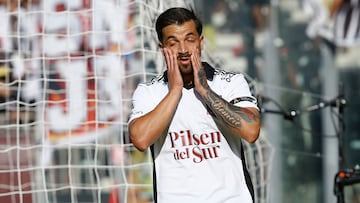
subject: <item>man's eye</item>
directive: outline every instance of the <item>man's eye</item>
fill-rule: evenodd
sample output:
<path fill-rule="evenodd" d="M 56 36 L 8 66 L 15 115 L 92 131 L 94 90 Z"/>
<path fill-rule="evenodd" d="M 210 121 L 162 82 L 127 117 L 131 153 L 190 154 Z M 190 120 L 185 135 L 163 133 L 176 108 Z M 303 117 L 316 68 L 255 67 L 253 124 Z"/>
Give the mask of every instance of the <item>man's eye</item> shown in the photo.
<path fill-rule="evenodd" d="M 171 47 L 171 46 L 175 46 L 177 43 L 174 41 L 170 41 L 172 42 L 168 42 L 167 45 Z"/>

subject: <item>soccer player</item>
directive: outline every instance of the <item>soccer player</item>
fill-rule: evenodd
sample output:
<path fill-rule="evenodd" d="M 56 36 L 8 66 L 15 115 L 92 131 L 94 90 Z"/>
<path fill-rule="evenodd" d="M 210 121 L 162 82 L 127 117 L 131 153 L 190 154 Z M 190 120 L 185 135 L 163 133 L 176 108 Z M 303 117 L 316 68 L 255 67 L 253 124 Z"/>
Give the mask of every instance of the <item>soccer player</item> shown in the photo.
<path fill-rule="evenodd" d="M 150 147 L 153 156 L 154 166 L 154 201 L 160 203 L 168 202 L 175 203 L 191 202 L 202 203 L 231 203 L 236 202 L 249 203 L 254 201 L 254 195 L 251 181 L 246 167 L 242 145 L 243 140 L 252 143 L 256 141 L 259 135 L 260 127 L 260 116 L 256 99 L 252 96 L 247 82 L 242 74 L 215 69 L 209 64 L 201 61 L 201 53 L 204 43 L 204 38 L 202 34 L 202 23 L 192 11 L 184 8 L 170 8 L 161 14 L 156 21 L 156 30 L 159 41 L 159 46 L 165 58 L 167 69 L 163 74 L 153 79 L 150 83 L 138 85 L 133 96 L 133 109 L 129 121 L 130 138 L 135 147 L 142 151 Z"/>

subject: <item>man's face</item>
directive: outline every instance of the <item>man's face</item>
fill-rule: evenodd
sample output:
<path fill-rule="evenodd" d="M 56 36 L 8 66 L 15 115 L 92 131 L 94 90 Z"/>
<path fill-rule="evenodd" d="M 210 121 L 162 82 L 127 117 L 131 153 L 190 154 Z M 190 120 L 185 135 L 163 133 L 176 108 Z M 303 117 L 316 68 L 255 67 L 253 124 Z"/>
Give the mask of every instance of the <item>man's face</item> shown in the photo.
<path fill-rule="evenodd" d="M 200 54 L 203 44 L 203 36 L 199 36 L 196 29 L 196 24 L 192 20 L 184 23 L 180 25 L 175 24 L 164 27 L 162 31 L 163 35 L 163 41 L 160 45 L 160 47 L 165 47 L 171 49 L 172 53 L 176 55 L 181 74 L 188 74 L 192 73 L 192 67 L 190 59 L 190 54 L 195 48 L 199 49 L 197 54 Z"/>

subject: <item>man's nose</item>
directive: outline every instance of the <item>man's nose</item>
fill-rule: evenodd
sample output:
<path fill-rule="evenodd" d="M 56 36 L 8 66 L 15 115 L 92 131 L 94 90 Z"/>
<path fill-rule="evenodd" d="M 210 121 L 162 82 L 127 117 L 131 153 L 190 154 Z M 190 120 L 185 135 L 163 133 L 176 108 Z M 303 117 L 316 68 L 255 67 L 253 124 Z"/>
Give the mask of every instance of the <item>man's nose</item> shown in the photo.
<path fill-rule="evenodd" d="M 181 53 L 186 53 L 187 52 L 187 48 L 185 44 L 186 43 L 180 43 L 178 52 Z"/>

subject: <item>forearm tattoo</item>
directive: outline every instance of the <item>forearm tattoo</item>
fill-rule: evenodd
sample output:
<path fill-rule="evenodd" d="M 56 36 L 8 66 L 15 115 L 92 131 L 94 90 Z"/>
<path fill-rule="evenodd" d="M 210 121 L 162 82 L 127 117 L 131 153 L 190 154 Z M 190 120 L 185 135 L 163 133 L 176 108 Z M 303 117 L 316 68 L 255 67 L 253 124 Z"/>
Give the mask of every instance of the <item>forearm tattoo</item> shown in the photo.
<path fill-rule="evenodd" d="M 232 105 L 209 89 L 205 97 L 204 96 L 205 101 L 209 106 L 209 107 L 214 115 L 219 119 L 230 126 L 231 127 L 237 128 L 241 127 L 242 121 L 248 122 L 248 123 L 257 121 L 258 118 L 256 114 L 245 108 L 243 108 Z"/>
<path fill-rule="evenodd" d="M 207 84 L 206 80 L 205 71 L 200 71 L 199 73 L 200 83 L 207 89 L 207 93 L 204 97 L 205 102 L 208 106 L 216 118 L 218 118 L 231 127 L 237 128 L 241 127 L 242 122 L 244 121 L 250 123 L 250 122 L 254 122 L 258 120 L 258 115 L 255 113 L 245 108 L 238 107 L 231 104 L 212 91 Z"/>

